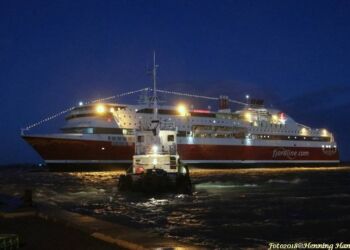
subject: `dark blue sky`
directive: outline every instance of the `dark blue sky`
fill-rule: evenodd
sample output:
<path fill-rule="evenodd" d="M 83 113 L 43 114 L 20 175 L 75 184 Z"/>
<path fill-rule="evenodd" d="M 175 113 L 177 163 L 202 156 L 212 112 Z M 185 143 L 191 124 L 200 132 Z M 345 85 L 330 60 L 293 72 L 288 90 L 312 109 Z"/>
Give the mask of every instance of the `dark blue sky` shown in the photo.
<path fill-rule="evenodd" d="M 0 1 L 0 72 L 1 92 L 0 97 L 1 125 L 0 163 L 33 162 L 40 160 L 35 152 L 20 138 L 19 133 L 21 127 L 78 103 L 79 100 L 89 100 L 151 85 L 145 69 L 150 65 L 153 48 L 157 51 L 159 67 L 159 83 L 163 89 L 179 90 L 208 95 L 226 94 L 235 99 L 243 99 L 246 93 L 267 99 L 268 104 L 282 109 L 301 123 L 317 127 L 325 127 L 334 132 L 338 140 L 342 159 L 349 160 L 350 96 L 350 1 L 148 1 Z M 51 126 L 58 125 L 54 120 Z"/>

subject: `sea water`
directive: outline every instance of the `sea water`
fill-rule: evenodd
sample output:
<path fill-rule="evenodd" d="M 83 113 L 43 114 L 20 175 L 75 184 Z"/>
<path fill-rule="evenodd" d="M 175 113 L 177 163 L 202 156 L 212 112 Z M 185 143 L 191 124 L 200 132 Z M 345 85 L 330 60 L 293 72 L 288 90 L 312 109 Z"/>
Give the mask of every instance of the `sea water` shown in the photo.
<path fill-rule="evenodd" d="M 76 173 L 35 172 L 24 169 L 9 169 L 0 171 L 0 192 L 18 195 L 26 188 L 33 189 L 34 199 L 54 204 L 71 211 L 130 226 L 154 231 L 164 236 L 208 248 L 230 249 L 250 247 L 268 247 L 271 242 L 286 243 L 311 242 L 316 243 L 327 243 L 348 242 L 350 238 L 350 167 L 329 168 L 297 168 L 230 170 L 192 170 L 192 178 L 195 189 L 193 195 L 173 194 L 165 194 L 156 196 L 118 192 L 117 185 L 118 176 L 123 172 L 98 172 Z"/>

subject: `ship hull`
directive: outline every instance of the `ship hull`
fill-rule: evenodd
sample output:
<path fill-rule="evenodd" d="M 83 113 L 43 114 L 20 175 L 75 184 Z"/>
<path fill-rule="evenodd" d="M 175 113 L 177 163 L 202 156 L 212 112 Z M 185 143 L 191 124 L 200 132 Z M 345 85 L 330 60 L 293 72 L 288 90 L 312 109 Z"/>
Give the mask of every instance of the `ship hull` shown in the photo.
<path fill-rule="evenodd" d="M 307 146 L 287 146 L 282 144 L 268 145 L 237 145 L 229 144 L 223 145 L 210 143 L 190 144 L 181 140 L 178 144 L 178 152 L 182 161 L 189 166 L 198 167 L 220 168 L 231 167 L 251 167 L 266 166 L 270 167 L 281 166 L 304 166 L 337 165 L 339 162 L 339 156 L 336 148 L 327 148 Z M 91 170 L 124 169 L 130 166 L 134 152 L 134 144 L 129 142 L 121 145 L 114 144 L 110 141 L 102 140 L 45 137 L 35 136 L 23 136 L 23 139 L 27 141 L 39 154 L 50 168 L 56 170 Z"/>

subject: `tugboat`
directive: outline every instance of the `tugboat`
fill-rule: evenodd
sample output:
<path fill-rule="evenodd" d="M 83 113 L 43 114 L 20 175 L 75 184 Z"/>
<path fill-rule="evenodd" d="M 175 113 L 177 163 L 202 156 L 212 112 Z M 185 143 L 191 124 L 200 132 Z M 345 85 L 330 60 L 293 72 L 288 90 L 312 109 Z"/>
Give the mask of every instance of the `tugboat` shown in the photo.
<path fill-rule="evenodd" d="M 157 66 L 155 63 L 155 53 L 153 59 L 153 104 L 153 119 L 151 124 L 140 124 L 140 128 L 135 133 L 135 152 L 132 165 L 127 171 L 126 175 L 121 175 L 119 179 L 118 186 L 118 191 L 131 191 L 149 193 L 161 193 L 168 192 L 192 194 L 192 186 L 188 168 L 187 166 L 181 163 L 177 150 L 177 129 L 175 123 L 170 121 L 164 122 L 160 122 L 158 118 L 157 93 L 156 86 L 156 72 Z"/>

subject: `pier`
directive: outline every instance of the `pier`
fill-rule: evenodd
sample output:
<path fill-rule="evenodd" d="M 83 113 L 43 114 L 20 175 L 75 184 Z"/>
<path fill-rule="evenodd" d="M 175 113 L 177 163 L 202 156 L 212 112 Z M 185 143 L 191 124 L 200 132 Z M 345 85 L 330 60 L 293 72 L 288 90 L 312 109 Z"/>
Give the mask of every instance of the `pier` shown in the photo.
<path fill-rule="evenodd" d="M 10 245 L 15 249 L 21 246 L 32 248 L 53 249 L 66 249 L 70 248 L 79 249 L 117 249 L 115 246 L 121 249 L 192 249 L 201 249 L 200 247 L 165 238 L 150 231 L 137 229 L 118 224 L 97 219 L 93 217 L 67 211 L 56 206 L 45 203 L 35 203 L 32 207 L 9 208 L 16 198 L 7 196 L 0 196 L 0 223 L 2 226 L 0 229 L 0 244 L 5 241 L 5 236 L 14 238 L 15 245 Z M 4 234 L 9 231 L 13 234 Z"/>

